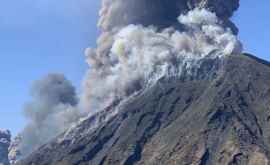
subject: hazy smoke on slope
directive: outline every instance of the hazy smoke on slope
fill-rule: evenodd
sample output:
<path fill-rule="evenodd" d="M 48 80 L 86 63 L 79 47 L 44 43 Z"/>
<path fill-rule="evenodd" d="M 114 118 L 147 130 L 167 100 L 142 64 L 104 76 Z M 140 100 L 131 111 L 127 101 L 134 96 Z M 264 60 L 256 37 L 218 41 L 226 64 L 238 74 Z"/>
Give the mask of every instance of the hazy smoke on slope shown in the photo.
<path fill-rule="evenodd" d="M 79 117 L 79 112 L 75 107 L 77 103 L 76 93 L 74 88 L 71 84 L 63 75 L 59 74 L 50 74 L 44 78 L 34 83 L 31 93 L 33 98 L 32 102 L 28 103 L 25 107 L 24 113 L 28 120 L 28 124 L 27 125 L 21 134 L 22 141 L 19 147 L 22 154 L 26 155 L 34 149 L 45 143 L 49 140 L 65 130 L 73 122 L 77 121 Z"/>

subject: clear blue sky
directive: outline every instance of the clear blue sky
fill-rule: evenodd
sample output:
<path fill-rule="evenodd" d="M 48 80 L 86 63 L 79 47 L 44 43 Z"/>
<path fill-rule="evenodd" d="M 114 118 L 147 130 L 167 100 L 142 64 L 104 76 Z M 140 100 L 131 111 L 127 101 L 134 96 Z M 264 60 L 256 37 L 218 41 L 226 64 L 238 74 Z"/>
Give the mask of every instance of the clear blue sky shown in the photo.
<path fill-rule="evenodd" d="M 0 66 L 0 72 L 1 76 L 0 83 L 1 88 L 0 101 L 0 128 L 7 128 L 16 133 L 23 128 L 25 122 L 22 116 L 22 108 L 24 104 L 29 99 L 29 89 L 33 81 L 51 72 L 64 73 L 78 88 L 86 68 L 83 52 L 87 46 L 94 46 L 97 33 L 96 25 L 98 8 L 100 1 L 96 0 L 2 0 L 0 3 L 0 55 L 1 59 Z M 270 19 L 269 0 L 262 0 L 258 3 L 253 0 L 241 0 L 241 8 L 236 14 L 233 19 L 240 30 L 240 37 L 245 46 L 245 50 L 254 54 L 262 58 L 270 60 Z"/>

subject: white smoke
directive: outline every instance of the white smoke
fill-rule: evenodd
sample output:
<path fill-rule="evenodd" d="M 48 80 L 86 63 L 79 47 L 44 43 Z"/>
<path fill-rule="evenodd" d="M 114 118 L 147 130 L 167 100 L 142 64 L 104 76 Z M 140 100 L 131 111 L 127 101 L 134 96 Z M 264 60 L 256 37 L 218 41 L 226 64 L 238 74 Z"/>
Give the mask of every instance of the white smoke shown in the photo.
<path fill-rule="evenodd" d="M 44 78 L 34 83 L 31 93 L 33 98 L 32 102 L 29 103 L 25 106 L 24 113 L 28 120 L 28 123 L 24 129 L 20 134 L 21 138 L 21 141 L 19 145 L 19 149 L 23 156 L 28 155 L 30 152 L 49 141 L 52 138 L 66 130 L 72 123 L 77 121 L 80 116 L 80 112 L 76 108 L 77 103 L 78 101 L 76 97 L 75 89 L 67 79 L 63 75 L 59 74 L 49 74 Z"/>
<path fill-rule="evenodd" d="M 148 85 L 165 76 L 180 76 L 183 69 L 196 65 L 196 61 L 205 58 L 220 58 L 229 55 L 242 53 L 242 45 L 230 29 L 223 26 L 216 14 L 204 9 L 200 9 L 196 8 L 185 15 L 178 16 L 178 23 L 183 25 L 184 30 L 180 31 L 172 27 L 167 28 L 160 30 L 153 26 L 146 27 L 141 25 L 129 25 L 122 28 L 110 38 L 109 44 L 105 42 L 106 47 L 102 52 L 107 52 L 108 56 L 99 56 L 99 50 L 95 51 L 91 49 L 87 50 L 87 56 L 90 67 L 91 67 L 84 82 L 84 87 L 81 103 L 82 107 L 91 111 L 99 110 L 109 105 L 116 99 L 124 97 L 135 91 Z"/>

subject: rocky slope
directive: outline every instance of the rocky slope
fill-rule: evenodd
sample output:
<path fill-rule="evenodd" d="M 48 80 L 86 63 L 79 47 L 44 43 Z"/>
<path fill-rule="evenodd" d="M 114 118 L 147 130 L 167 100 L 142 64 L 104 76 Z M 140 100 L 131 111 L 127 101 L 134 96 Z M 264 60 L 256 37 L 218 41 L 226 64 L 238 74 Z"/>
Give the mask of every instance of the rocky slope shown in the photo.
<path fill-rule="evenodd" d="M 116 111 L 115 106 L 110 107 L 104 112 L 83 121 L 78 125 L 33 153 L 27 158 L 17 163 L 21 165 L 83 165 L 87 164 L 96 165 L 133 165 L 137 164 L 158 165 L 242 165 L 268 165 L 270 158 L 270 89 L 270 63 L 246 54 L 237 56 L 230 56 L 222 61 L 204 61 L 199 69 L 190 76 L 184 74 L 181 78 L 161 79 L 157 84 L 146 90 L 139 93 L 120 106 L 116 115 L 106 119 L 106 114 Z M 98 120 L 103 122 L 93 130 L 93 125 Z"/>
<path fill-rule="evenodd" d="M 8 154 L 8 150 L 10 143 L 11 139 L 11 135 L 9 131 L 5 130 L 0 130 L 0 165 L 9 165 Z"/>

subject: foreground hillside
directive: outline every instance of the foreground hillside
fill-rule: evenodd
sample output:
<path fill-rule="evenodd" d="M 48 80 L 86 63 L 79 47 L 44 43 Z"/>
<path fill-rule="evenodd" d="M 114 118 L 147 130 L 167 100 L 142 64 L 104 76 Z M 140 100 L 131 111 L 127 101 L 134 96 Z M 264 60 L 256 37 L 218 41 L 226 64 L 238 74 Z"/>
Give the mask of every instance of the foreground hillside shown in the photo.
<path fill-rule="evenodd" d="M 229 56 L 223 61 L 216 60 L 205 61 L 197 72 L 189 76 L 184 74 L 181 78 L 174 78 L 161 80 L 152 87 L 139 93 L 119 108 L 119 113 L 94 129 L 90 129 L 94 120 L 104 120 L 106 113 L 88 119 L 51 142 L 18 163 L 20 165 L 105 165 L 131 165 L 136 164 L 159 165 L 191 165 L 265 165 L 269 164 L 270 154 L 270 63 L 249 55 Z M 114 106 L 108 108 L 107 112 L 113 111 Z"/>

